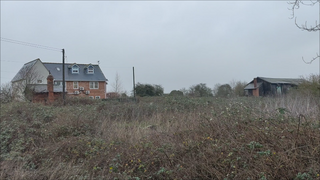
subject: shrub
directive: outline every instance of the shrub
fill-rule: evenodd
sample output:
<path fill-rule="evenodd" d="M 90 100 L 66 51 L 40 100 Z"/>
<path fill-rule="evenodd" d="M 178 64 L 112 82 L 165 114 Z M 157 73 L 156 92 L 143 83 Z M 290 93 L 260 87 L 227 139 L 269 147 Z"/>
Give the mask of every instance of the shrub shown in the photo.
<path fill-rule="evenodd" d="M 163 91 L 164 91 L 162 86 L 161 85 L 157 85 L 143 84 L 138 83 L 135 88 L 136 94 L 136 95 L 141 97 L 148 96 L 161 96 L 163 95 Z"/>
<path fill-rule="evenodd" d="M 279 98 L 224 98 L 208 97 L 196 98 L 167 96 L 165 97 L 141 97 L 139 103 L 133 103 L 114 101 L 91 101 L 90 104 L 76 100 L 65 106 L 44 106 L 40 104 L 11 102 L 3 105 L 0 110 L 0 128 L 1 154 L 0 179 L 178 179 L 319 179 L 320 155 L 320 136 L 318 127 L 316 123 L 318 108 L 313 108 L 315 104 L 304 96 L 293 98 L 288 96 Z"/>
<path fill-rule="evenodd" d="M 178 90 L 172 90 L 169 95 L 172 96 L 183 96 L 183 92 Z"/>

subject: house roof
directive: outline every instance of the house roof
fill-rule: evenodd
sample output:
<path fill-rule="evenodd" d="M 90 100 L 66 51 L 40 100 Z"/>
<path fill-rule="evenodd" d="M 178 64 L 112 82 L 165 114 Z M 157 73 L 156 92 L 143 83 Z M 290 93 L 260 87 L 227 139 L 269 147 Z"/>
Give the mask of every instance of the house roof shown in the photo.
<path fill-rule="evenodd" d="M 94 74 L 87 74 L 85 70 L 90 64 L 81 64 L 77 64 L 79 67 L 79 73 L 77 74 L 72 74 L 71 70 L 71 66 L 75 64 L 73 63 L 65 63 L 65 80 L 68 81 L 105 81 L 107 80 L 99 66 L 100 65 L 97 65 L 91 64 L 94 68 Z M 43 64 L 47 69 L 53 76 L 56 82 L 57 81 L 62 81 L 62 63 L 51 63 L 43 62 Z"/>
<path fill-rule="evenodd" d="M 302 82 L 304 81 L 301 79 L 285 78 L 273 78 L 261 77 L 257 77 L 263 80 L 272 84 L 291 84 L 298 85 Z"/>
<path fill-rule="evenodd" d="M 261 77 L 257 77 L 257 79 L 260 79 L 269 83 L 274 84 L 287 84 L 298 85 L 303 82 L 303 79 L 286 78 L 273 78 Z M 244 90 L 255 89 L 254 86 L 254 80 L 251 81 L 251 82 L 247 84 L 244 88 Z M 259 88 L 261 86 L 262 82 L 259 82 L 257 84 Z"/>
<path fill-rule="evenodd" d="M 48 92 L 47 85 L 48 84 L 30 84 L 28 85 L 27 86 L 27 87 L 32 89 L 35 91 L 33 92 L 40 93 L 44 93 Z M 63 90 L 62 86 L 53 86 L 54 90 L 53 88 L 53 92 L 63 92 Z"/>
<path fill-rule="evenodd" d="M 249 84 L 245 86 L 244 90 L 256 89 L 257 88 L 261 86 L 262 84 L 262 82 L 258 82 L 260 83 L 257 83 L 257 87 L 255 89 L 254 84 L 255 83 L 249 83 Z"/>
<path fill-rule="evenodd" d="M 24 64 L 24 65 L 18 72 L 14 77 L 11 82 L 19 81 L 20 80 L 24 79 L 25 76 L 31 69 L 38 60 L 39 60 L 41 59 L 36 59 L 34 60 L 29 62 Z"/>

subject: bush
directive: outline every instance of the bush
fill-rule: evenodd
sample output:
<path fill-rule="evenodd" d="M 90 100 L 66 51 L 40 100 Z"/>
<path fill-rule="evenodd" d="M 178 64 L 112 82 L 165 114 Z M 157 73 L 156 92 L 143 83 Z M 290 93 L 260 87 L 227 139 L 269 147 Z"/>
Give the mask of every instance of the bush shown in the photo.
<path fill-rule="evenodd" d="M 178 90 L 172 90 L 169 95 L 172 96 L 183 96 L 183 92 Z"/>
<path fill-rule="evenodd" d="M 162 96 L 163 94 L 164 89 L 163 88 L 161 85 L 157 85 L 143 84 L 138 83 L 135 88 L 136 94 L 136 95 L 141 97 L 148 96 Z"/>
<path fill-rule="evenodd" d="M 320 155 L 320 140 L 319 127 L 316 123 L 318 111 L 313 101 L 303 96 L 299 97 L 263 98 L 227 98 L 206 97 L 200 98 L 178 97 L 141 97 L 139 103 L 132 103 L 113 101 L 94 101 L 89 102 L 75 100 L 65 106 L 45 106 L 33 103 L 19 103 L 13 102 L 2 105 L 0 112 L 0 141 L 1 145 L 0 168 L 0 179 L 131 179 L 266 179 L 319 179 Z"/>
<path fill-rule="evenodd" d="M 201 84 L 194 85 L 190 87 L 187 93 L 187 95 L 194 97 L 211 97 L 213 96 L 212 89 L 208 88 L 205 83 L 199 83 Z"/>
<path fill-rule="evenodd" d="M 301 77 L 302 79 L 302 83 L 299 84 L 297 90 L 300 93 L 304 95 L 306 95 L 319 96 L 320 92 L 319 87 L 319 82 L 320 78 L 319 75 L 312 74 L 307 77 Z"/>
<path fill-rule="evenodd" d="M 12 101 L 13 99 L 13 97 L 11 84 L 9 81 L 9 83 L 3 84 L 1 85 L 0 96 L 0 103 L 7 103 Z"/>

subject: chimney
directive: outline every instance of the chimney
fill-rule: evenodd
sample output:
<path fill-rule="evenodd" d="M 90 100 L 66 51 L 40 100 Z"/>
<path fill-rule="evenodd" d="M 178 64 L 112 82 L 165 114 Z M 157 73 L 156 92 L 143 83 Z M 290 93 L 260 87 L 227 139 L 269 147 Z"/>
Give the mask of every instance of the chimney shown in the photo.
<path fill-rule="evenodd" d="M 254 78 L 254 88 L 257 88 L 257 78 Z"/>
<path fill-rule="evenodd" d="M 52 74 L 49 74 L 47 78 L 47 84 L 48 96 L 48 100 L 49 102 L 53 102 L 54 100 L 53 85 L 53 78 Z"/>

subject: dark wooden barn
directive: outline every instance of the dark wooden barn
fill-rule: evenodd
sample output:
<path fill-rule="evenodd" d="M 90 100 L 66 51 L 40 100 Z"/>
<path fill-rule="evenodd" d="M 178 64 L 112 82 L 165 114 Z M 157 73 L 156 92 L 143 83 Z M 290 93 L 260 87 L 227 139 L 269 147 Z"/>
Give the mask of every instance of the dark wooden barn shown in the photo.
<path fill-rule="evenodd" d="M 302 79 L 282 78 L 275 78 L 257 77 L 248 84 L 246 85 L 244 89 L 247 96 L 257 96 L 255 97 L 262 96 L 270 96 L 281 95 L 286 93 L 292 88 L 296 87 L 303 81 Z"/>

